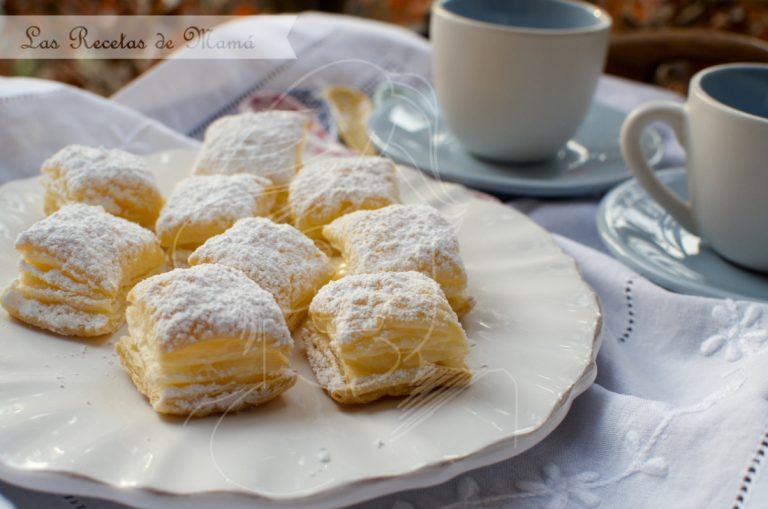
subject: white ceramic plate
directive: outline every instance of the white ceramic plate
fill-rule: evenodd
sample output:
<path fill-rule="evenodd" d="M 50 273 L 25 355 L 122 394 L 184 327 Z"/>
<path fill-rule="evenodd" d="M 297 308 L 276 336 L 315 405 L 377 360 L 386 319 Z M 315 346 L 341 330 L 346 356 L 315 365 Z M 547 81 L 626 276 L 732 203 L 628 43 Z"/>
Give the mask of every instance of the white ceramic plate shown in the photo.
<path fill-rule="evenodd" d="M 297 355 L 294 362 L 301 376 L 297 385 L 277 400 L 261 408 L 241 414 L 188 420 L 158 417 L 130 383 L 113 352 L 112 343 L 123 331 L 101 342 L 61 338 L 14 322 L 0 310 L 0 478 L 30 488 L 107 498 L 142 507 L 163 508 L 328 507 L 346 505 L 392 492 L 440 483 L 463 472 L 511 457 L 539 442 L 561 422 L 574 399 L 594 381 L 600 313 L 595 295 L 582 279 L 573 260 L 563 254 L 546 232 L 513 209 L 474 195 L 461 186 L 434 182 L 415 170 L 401 168 L 402 190 L 406 202 L 427 202 L 439 208 L 456 225 L 477 308 L 463 321 L 472 345 L 468 363 L 476 371 L 474 384 L 465 390 L 414 404 L 406 400 L 389 400 L 354 408 L 339 407 L 318 388 L 305 362 Z M 0 280 L 4 285 L 15 277 L 17 256 L 11 244 L 18 233 L 42 216 L 42 194 L 38 178 L 12 182 L 0 188 Z M 193 152 L 168 152 L 149 158 L 164 192 L 189 172 Z"/>

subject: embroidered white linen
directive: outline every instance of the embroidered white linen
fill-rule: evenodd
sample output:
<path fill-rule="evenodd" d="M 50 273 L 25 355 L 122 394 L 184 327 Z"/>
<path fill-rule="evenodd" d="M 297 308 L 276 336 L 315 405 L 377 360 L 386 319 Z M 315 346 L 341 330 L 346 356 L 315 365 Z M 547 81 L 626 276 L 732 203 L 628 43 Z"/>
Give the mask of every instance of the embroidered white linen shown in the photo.
<path fill-rule="evenodd" d="M 768 305 L 673 295 L 648 282 L 605 254 L 594 225 L 597 198 L 565 201 L 516 200 L 511 203 L 556 234 L 561 246 L 575 258 L 602 301 L 605 320 L 603 346 L 598 359 L 599 376 L 594 386 L 577 399 L 563 424 L 538 446 L 513 459 L 460 476 L 440 486 L 386 496 L 358 506 L 362 508 L 408 509 L 432 507 L 525 508 L 642 507 L 761 507 L 768 498 L 768 484 L 764 470 L 768 416 Z M 332 82 L 371 90 L 389 72 L 405 73 L 410 81 L 429 80 L 429 44 L 401 29 L 345 18 L 312 14 L 300 15 L 290 37 L 299 58 L 292 61 L 165 61 L 108 101 L 65 86 L 32 80 L 0 79 L 0 182 L 35 174 L 43 158 L 69 143 L 101 145 L 142 153 L 196 145 L 183 134 L 199 137 L 207 124 L 218 115 L 231 112 L 243 94 L 261 88 L 273 90 L 295 85 L 315 87 Z M 74 506 L 103 509 L 121 507 L 114 503 L 37 493 L 0 483 L 0 492 L 19 507 L 68 508 Z M 596 99 L 627 110 L 646 99 L 669 96 L 665 92 L 611 78 L 602 79 Z M 282 18 L 266 17 L 234 23 L 227 28 L 235 33 L 257 27 L 266 31 Z M 665 160 L 667 166 L 680 163 L 680 152 L 673 148 Z"/>

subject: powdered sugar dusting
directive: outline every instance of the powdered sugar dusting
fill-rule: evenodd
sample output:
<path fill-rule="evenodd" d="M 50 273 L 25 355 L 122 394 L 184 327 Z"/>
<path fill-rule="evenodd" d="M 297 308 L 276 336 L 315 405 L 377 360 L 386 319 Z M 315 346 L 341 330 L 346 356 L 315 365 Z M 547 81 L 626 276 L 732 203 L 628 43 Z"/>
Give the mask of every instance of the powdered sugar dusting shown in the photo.
<path fill-rule="evenodd" d="M 87 284 L 108 292 L 116 292 L 125 282 L 123 273 L 128 261 L 140 256 L 148 247 L 156 246 L 159 251 L 159 244 L 154 234 L 134 223 L 106 213 L 103 208 L 84 204 L 70 204 L 44 219 L 34 224 L 17 238 L 15 246 L 23 255 L 27 252 L 38 252 L 56 261 L 59 269 L 65 273 L 81 275 Z"/>
<path fill-rule="evenodd" d="M 154 327 L 156 341 L 162 350 L 171 351 L 179 347 L 208 339 L 226 337 L 241 337 L 245 339 L 264 337 L 272 339 L 279 345 L 292 345 L 292 340 L 281 312 L 273 297 L 239 270 L 220 265 L 206 264 L 186 269 L 178 269 L 146 279 L 134 287 L 128 297 L 129 305 L 139 305 L 148 312 Z"/>
<path fill-rule="evenodd" d="M 201 175 L 188 177 L 177 184 L 161 212 L 156 225 L 156 229 L 163 244 L 170 244 L 177 230 L 187 224 L 205 225 L 207 229 L 220 233 L 232 225 L 237 219 L 258 215 L 268 215 L 276 200 L 274 194 L 266 190 L 272 184 L 268 179 L 250 174 L 236 174 L 232 175 Z"/>
<path fill-rule="evenodd" d="M 317 454 L 317 460 L 321 463 L 325 464 L 330 462 L 331 460 L 331 456 L 328 450 L 324 448 L 320 448 L 320 449 Z"/>
<path fill-rule="evenodd" d="M 195 165 L 195 174 L 222 174 L 251 173 L 269 178 L 275 186 L 286 186 L 294 176 L 301 163 L 300 157 L 308 122 L 307 116 L 300 112 L 274 110 L 256 113 L 247 113 L 222 117 L 210 125 L 206 131 L 204 143 Z"/>
<path fill-rule="evenodd" d="M 436 209 L 426 205 L 392 205 L 377 210 L 353 212 L 338 219 L 324 227 L 324 235 L 334 247 L 342 252 L 348 271 L 353 274 L 392 271 L 404 271 L 415 270 L 431 276 L 439 282 L 457 280 L 466 284 L 466 275 L 463 263 L 460 257 L 458 239 L 450 224 Z"/>
<path fill-rule="evenodd" d="M 310 306 L 310 316 L 330 319 L 328 333 L 332 342 L 350 343 L 369 336 L 371 332 L 380 330 L 384 319 L 400 324 L 421 324 L 430 322 L 435 319 L 438 310 L 444 310 L 457 320 L 440 288 L 435 281 L 417 272 L 390 272 L 386 273 L 354 275 L 330 282 L 317 293 Z"/>
<path fill-rule="evenodd" d="M 360 156 L 361 157 L 335 157 L 316 160 L 306 165 L 290 185 L 289 202 L 295 225 L 300 229 L 316 224 L 325 224 L 337 217 L 356 210 L 378 208 L 400 202 L 394 163 L 385 158 Z"/>
<path fill-rule="evenodd" d="M 44 162 L 42 168 L 44 186 L 63 203 L 74 201 L 103 206 L 107 212 L 120 216 L 125 213 L 121 204 L 130 204 L 136 208 L 145 209 L 159 208 L 162 198 L 144 158 L 116 149 L 97 148 L 79 145 L 71 145 L 62 149 Z"/>
<path fill-rule="evenodd" d="M 328 257 L 317 248 L 312 241 L 291 226 L 283 224 L 277 224 L 266 218 L 246 218 L 236 222 L 234 226 L 222 234 L 208 240 L 190 256 L 189 261 L 193 266 L 202 263 L 217 263 L 240 269 L 267 291 L 273 294 L 283 312 L 287 314 L 294 311 L 297 302 L 308 299 L 318 286 L 327 280 L 330 276 L 331 269 Z"/>

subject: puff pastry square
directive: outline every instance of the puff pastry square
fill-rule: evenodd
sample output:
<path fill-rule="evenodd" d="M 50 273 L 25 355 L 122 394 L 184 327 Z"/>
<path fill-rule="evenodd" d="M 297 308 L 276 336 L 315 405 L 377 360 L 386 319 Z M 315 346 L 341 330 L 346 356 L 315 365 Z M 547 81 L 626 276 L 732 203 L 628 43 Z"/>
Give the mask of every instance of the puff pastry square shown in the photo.
<path fill-rule="evenodd" d="M 155 229 L 162 246 L 174 252 L 178 251 L 186 254 L 183 259 L 208 239 L 223 232 L 233 225 L 238 219 L 246 217 L 268 215 L 275 201 L 274 195 L 269 189 L 271 183 L 268 179 L 249 174 L 235 174 L 233 175 L 204 175 L 188 177 L 177 184 L 160 213 Z"/>
<path fill-rule="evenodd" d="M 244 113 L 220 118 L 211 124 L 206 130 L 204 142 L 195 164 L 194 174 L 224 174 L 249 173 L 267 178 L 271 181 L 278 196 L 278 207 L 282 207 L 287 196 L 288 185 L 302 165 L 302 155 L 309 118 L 301 112 L 273 110 L 255 113 Z"/>
<path fill-rule="evenodd" d="M 60 334 L 86 337 L 112 333 L 122 324 L 126 294 L 136 282 L 159 269 L 164 262 L 164 254 L 154 234 L 136 224 L 109 214 L 103 208 L 82 204 L 71 204 L 65 206 L 20 234 L 14 245 L 21 255 L 19 276 L 4 292 L 0 301 L 9 314 L 26 323 Z"/>
<path fill-rule="evenodd" d="M 426 205 L 391 205 L 374 211 L 357 211 L 341 217 L 323 228 L 324 238 L 341 253 L 344 260 L 340 274 L 417 271 L 429 276 L 439 283 L 454 310 L 461 316 L 471 310 L 475 302 L 466 292 L 467 276 L 459 251 L 457 236 L 448 221 L 435 209 Z"/>
<path fill-rule="evenodd" d="M 276 397 L 295 383 L 296 375 L 289 365 L 293 342 L 280 311 L 272 296 L 238 270 L 218 265 L 204 265 L 197 267 L 173 270 L 142 281 L 129 293 L 126 313 L 129 335 L 120 339 L 116 347 L 122 362 L 139 391 L 147 397 L 154 410 L 160 413 L 201 416 L 221 412 L 235 411 L 259 405 Z"/>
<path fill-rule="evenodd" d="M 322 239 L 322 227 L 345 214 L 358 210 L 372 210 L 400 202 L 395 165 L 388 159 L 370 156 L 362 157 L 336 157 L 317 160 L 307 164 L 290 184 L 289 203 L 293 225 L 315 241 Z"/>
<path fill-rule="evenodd" d="M 290 329 L 293 330 L 306 314 L 306 310 L 315 292 L 330 279 L 333 269 L 328 257 L 309 239 L 291 225 L 277 224 L 266 218 L 255 217 L 242 219 L 224 233 L 208 240 L 189 257 L 189 264 L 193 266 L 209 263 L 221 264 L 241 270 L 254 281 L 273 295 L 284 315 Z"/>
<path fill-rule="evenodd" d="M 319 383 L 335 401 L 347 404 L 366 403 L 385 396 L 401 396 L 429 390 L 438 387 L 467 385 L 472 375 L 463 361 L 468 352 L 466 336 L 456 316 L 436 282 L 418 272 L 391 272 L 348 276 L 328 284 L 319 291 L 310 305 L 308 318 L 297 334 L 305 346 L 308 359 Z"/>
<path fill-rule="evenodd" d="M 163 198 L 144 159 L 138 156 L 116 149 L 97 148 L 78 145 L 71 145 L 62 149 L 43 163 L 41 171 L 43 175 L 44 197 L 44 210 L 46 214 L 51 214 L 66 204 L 76 202 L 102 206 L 109 213 L 137 223 L 147 228 L 152 228 L 163 203 Z"/>

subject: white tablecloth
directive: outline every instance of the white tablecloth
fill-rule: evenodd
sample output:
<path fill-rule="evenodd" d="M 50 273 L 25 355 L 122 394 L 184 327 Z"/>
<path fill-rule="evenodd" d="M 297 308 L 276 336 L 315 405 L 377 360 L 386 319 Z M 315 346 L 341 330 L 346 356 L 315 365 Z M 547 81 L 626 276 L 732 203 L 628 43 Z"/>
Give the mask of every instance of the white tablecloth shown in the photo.
<path fill-rule="evenodd" d="M 606 255 L 595 228 L 596 197 L 576 200 L 515 199 L 510 203 L 559 236 L 557 240 L 576 260 L 603 303 L 605 319 L 603 345 L 598 360 L 599 376 L 594 386 L 577 399 L 564 423 L 540 444 L 516 458 L 472 472 L 436 487 L 389 495 L 360 505 L 366 508 L 408 509 L 430 507 L 536 508 L 593 507 L 755 508 L 768 506 L 768 483 L 761 477 L 768 441 L 768 315 L 768 305 L 676 295 L 661 289 Z M 160 64 L 108 100 L 56 83 L 22 79 L 0 79 L 0 182 L 37 173 L 41 161 L 63 145 L 77 143 L 112 146 L 142 153 L 195 145 L 209 121 L 233 111 L 242 97 L 256 90 L 277 90 L 297 84 L 313 87 L 334 83 L 351 85 L 370 92 L 384 78 L 429 81 L 429 43 L 401 29 L 370 22 L 312 14 L 300 15 L 290 37 L 299 59 L 284 61 L 205 61 L 171 60 Z M 650 98 L 676 98 L 665 91 L 607 77 L 602 80 L 595 100 L 627 110 Z M 0 491 L 19 508 L 120 507 L 113 503 L 33 492 L 0 483 Z M 226 28 L 235 34 L 255 29 L 267 32 L 286 20 L 280 16 L 245 19 Z M 670 146 L 665 165 L 681 164 L 681 152 Z"/>

